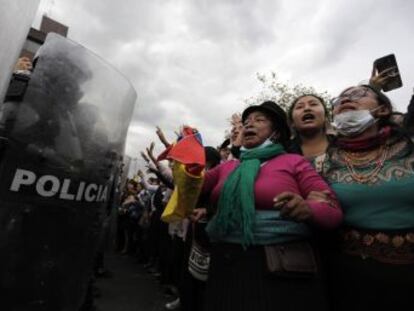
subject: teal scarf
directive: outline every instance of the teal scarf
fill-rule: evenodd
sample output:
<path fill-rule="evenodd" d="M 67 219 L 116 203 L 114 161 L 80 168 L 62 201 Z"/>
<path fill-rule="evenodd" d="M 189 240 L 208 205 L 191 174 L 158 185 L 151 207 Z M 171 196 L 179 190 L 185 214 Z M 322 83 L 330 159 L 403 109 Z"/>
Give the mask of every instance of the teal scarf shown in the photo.
<path fill-rule="evenodd" d="M 279 144 L 271 144 L 265 147 L 259 147 L 241 151 L 240 164 L 229 176 L 225 182 L 219 198 L 217 212 L 206 228 L 209 235 L 217 239 L 223 238 L 234 231 L 241 231 L 242 235 L 242 243 L 244 246 L 251 245 L 254 240 L 253 233 L 253 224 L 255 217 L 255 208 L 254 185 L 256 177 L 260 169 L 262 163 L 278 155 L 285 153 L 283 146 Z"/>

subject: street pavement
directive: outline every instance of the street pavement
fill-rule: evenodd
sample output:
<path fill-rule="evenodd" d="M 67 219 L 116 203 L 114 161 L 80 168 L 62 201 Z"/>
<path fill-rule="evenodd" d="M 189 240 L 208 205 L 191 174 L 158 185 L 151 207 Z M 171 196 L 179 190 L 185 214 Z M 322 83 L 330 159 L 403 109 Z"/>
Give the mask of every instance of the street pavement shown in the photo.
<path fill-rule="evenodd" d="M 112 253 L 105 254 L 105 265 L 114 275 L 109 278 L 98 278 L 96 284 L 102 295 L 94 300 L 99 311 L 158 311 L 165 310 L 164 304 L 172 299 L 163 296 L 160 285 L 151 275 L 147 273 L 141 264 L 136 263 L 136 259 L 131 257 Z"/>

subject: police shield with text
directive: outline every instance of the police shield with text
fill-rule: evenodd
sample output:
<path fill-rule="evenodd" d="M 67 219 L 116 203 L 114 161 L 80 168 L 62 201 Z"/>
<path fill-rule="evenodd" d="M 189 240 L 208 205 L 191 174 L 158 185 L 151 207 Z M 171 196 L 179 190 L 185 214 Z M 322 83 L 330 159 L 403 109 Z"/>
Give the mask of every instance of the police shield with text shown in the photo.
<path fill-rule="evenodd" d="M 55 34 L 50 34 L 34 59 L 34 69 L 29 78 L 14 76 L 4 103 L 0 105 L 0 282 L 0 310 L 53 310 L 78 311 L 84 297 L 100 232 L 103 213 L 107 207 L 119 160 L 123 153 L 126 134 L 136 99 L 136 94 L 130 83 L 118 72 L 95 55 L 73 42 Z"/>

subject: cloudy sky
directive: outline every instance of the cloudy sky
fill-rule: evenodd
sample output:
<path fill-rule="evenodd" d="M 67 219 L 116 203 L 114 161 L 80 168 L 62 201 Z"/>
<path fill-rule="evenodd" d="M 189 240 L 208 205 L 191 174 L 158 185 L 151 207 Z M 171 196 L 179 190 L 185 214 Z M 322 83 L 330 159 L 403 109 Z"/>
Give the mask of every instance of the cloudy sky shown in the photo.
<path fill-rule="evenodd" d="M 308 85 L 322 91 L 326 90 L 335 95 L 344 88 L 369 78 L 373 59 L 395 52 L 405 87 L 388 93 L 396 107 L 404 112 L 414 87 L 414 17 L 414 2 L 407 0 L 340 0 L 336 1 L 322 0 L 305 1 L 283 0 L 110 0 L 42 0 L 33 26 L 39 27 L 41 16 L 45 14 L 69 26 L 69 37 L 101 56 L 116 67 L 129 78 L 137 90 L 138 98 L 127 141 L 127 154 L 134 156 L 152 141 L 156 140 L 155 125 L 162 126 L 170 140 L 174 138 L 173 130 L 179 125 L 185 123 L 195 126 L 202 132 L 206 145 L 218 145 L 223 140 L 224 132 L 229 126 L 228 118 L 233 112 L 242 111 L 245 105 L 243 100 L 258 93 L 261 85 L 256 78 L 256 73 L 277 72 L 283 81 Z"/>

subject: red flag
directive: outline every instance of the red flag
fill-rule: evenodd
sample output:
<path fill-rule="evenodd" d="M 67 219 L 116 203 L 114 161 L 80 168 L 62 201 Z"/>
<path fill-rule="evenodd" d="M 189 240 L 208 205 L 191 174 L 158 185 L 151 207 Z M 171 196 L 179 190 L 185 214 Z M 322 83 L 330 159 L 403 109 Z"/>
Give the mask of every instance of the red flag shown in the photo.
<path fill-rule="evenodd" d="M 168 154 L 167 158 L 172 159 L 178 162 L 185 164 L 197 164 L 205 166 L 205 154 L 203 146 L 199 142 L 194 134 L 190 136 L 185 136 L 173 146 Z"/>
<path fill-rule="evenodd" d="M 174 145 L 172 144 L 166 148 L 157 158 L 157 161 L 161 161 L 167 159 L 169 153 L 173 147 Z"/>
<path fill-rule="evenodd" d="M 192 174 L 197 175 L 204 169 L 206 160 L 204 148 L 200 141 L 199 133 L 194 131 L 191 127 L 183 127 L 182 133 L 183 137 L 174 144 L 170 146 L 163 152 L 158 156 L 158 160 L 169 159 L 174 160 L 185 165 L 188 172 Z"/>

